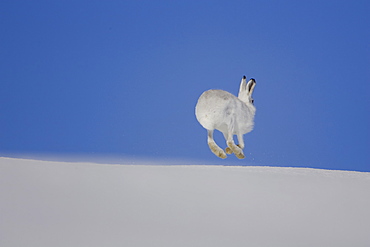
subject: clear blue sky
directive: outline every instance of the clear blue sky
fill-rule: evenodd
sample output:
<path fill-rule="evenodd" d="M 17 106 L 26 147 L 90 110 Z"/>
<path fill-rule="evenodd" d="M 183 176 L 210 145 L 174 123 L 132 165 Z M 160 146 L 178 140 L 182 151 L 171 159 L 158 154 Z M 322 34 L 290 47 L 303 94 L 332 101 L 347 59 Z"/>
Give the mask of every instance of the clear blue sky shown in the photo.
<path fill-rule="evenodd" d="M 0 1 L 0 154 L 25 153 L 43 153 L 129 156 L 139 158 L 197 159 L 212 163 L 231 165 L 287 166 L 370 171 L 370 101 L 370 64 L 369 1 L 291 1 Z M 257 82 L 254 97 L 257 110 L 254 131 L 244 136 L 246 160 L 238 160 L 233 155 L 221 161 L 209 151 L 206 140 L 206 132 L 195 119 L 194 110 L 197 99 L 203 91 L 213 88 L 224 89 L 236 95 L 242 75 L 255 78 Z M 222 135 L 217 132 L 216 139 L 220 146 L 225 146 Z"/>

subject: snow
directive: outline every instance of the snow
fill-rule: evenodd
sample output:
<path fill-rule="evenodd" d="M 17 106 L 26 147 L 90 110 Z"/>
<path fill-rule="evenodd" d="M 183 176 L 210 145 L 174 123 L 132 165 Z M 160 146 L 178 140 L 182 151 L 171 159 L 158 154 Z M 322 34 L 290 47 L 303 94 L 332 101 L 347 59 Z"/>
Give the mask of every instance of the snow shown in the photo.
<path fill-rule="evenodd" d="M 370 246 L 370 173 L 365 173 L 346 171 L 335 171 L 299 168 L 246 167 L 183 165 L 170 166 L 152 165 L 122 165 L 47 161 L 7 158 L 0 158 L 0 246 L 54 246 L 152 246 L 244 246 Z"/>

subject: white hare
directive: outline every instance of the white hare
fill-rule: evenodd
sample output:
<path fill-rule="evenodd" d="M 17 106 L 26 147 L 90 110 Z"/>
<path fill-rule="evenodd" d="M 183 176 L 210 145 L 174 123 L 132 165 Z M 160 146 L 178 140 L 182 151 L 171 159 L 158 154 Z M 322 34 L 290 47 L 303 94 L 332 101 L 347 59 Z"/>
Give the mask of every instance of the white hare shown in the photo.
<path fill-rule="evenodd" d="M 228 155 L 233 153 L 240 159 L 245 158 L 243 151 L 244 145 L 243 135 L 253 130 L 254 122 L 254 118 L 256 109 L 253 104 L 254 102 L 252 94 L 256 84 L 255 79 L 250 79 L 247 84 L 245 75 L 243 77 L 240 84 L 239 93 L 237 97 L 228 92 L 221 90 L 209 90 L 204 92 L 199 98 L 195 110 L 195 114 L 198 121 L 208 132 L 208 144 L 212 152 L 217 156 L 223 159 L 227 157 L 225 153 L 215 142 L 213 138 L 213 133 L 214 129 L 221 131 L 226 139 L 227 147 L 225 150 Z M 234 144 L 233 135 L 237 135 L 238 145 Z"/>

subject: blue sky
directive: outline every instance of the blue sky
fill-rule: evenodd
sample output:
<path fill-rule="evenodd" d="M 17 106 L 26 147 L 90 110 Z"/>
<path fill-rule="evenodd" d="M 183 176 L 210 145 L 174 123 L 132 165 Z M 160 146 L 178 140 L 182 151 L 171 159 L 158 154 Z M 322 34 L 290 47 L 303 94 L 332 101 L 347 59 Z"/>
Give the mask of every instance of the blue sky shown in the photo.
<path fill-rule="evenodd" d="M 305 167 L 370 171 L 369 97 L 370 87 L 369 19 L 370 3 L 366 1 L 319 1 L 0 1 L 0 154 L 57 154 L 61 156 L 74 154 L 144 158 L 201 160 L 214 164 Z M 195 119 L 194 110 L 197 99 L 203 91 L 213 88 L 222 89 L 237 95 L 240 80 L 243 75 L 255 78 L 257 83 L 254 94 L 256 109 L 255 129 L 244 137 L 246 159 L 240 160 L 230 155 L 226 160 L 220 160 L 209 151 L 206 140 L 206 132 Z M 225 143 L 221 134 L 216 132 L 215 141 L 224 148 Z"/>

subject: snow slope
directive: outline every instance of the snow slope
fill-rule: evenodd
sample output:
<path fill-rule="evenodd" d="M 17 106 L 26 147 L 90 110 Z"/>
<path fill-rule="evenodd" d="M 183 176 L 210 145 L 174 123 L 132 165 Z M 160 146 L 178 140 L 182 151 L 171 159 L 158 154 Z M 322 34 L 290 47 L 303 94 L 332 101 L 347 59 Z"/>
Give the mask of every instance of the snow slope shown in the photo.
<path fill-rule="evenodd" d="M 300 168 L 198 166 L 118 165 L 102 165 L 87 163 L 74 163 L 0 158 L 0 247 L 33 246 L 89 246 L 152 246 L 223 246 L 285 246 L 370 246 L 370 173 L 320 170 Z"/>

